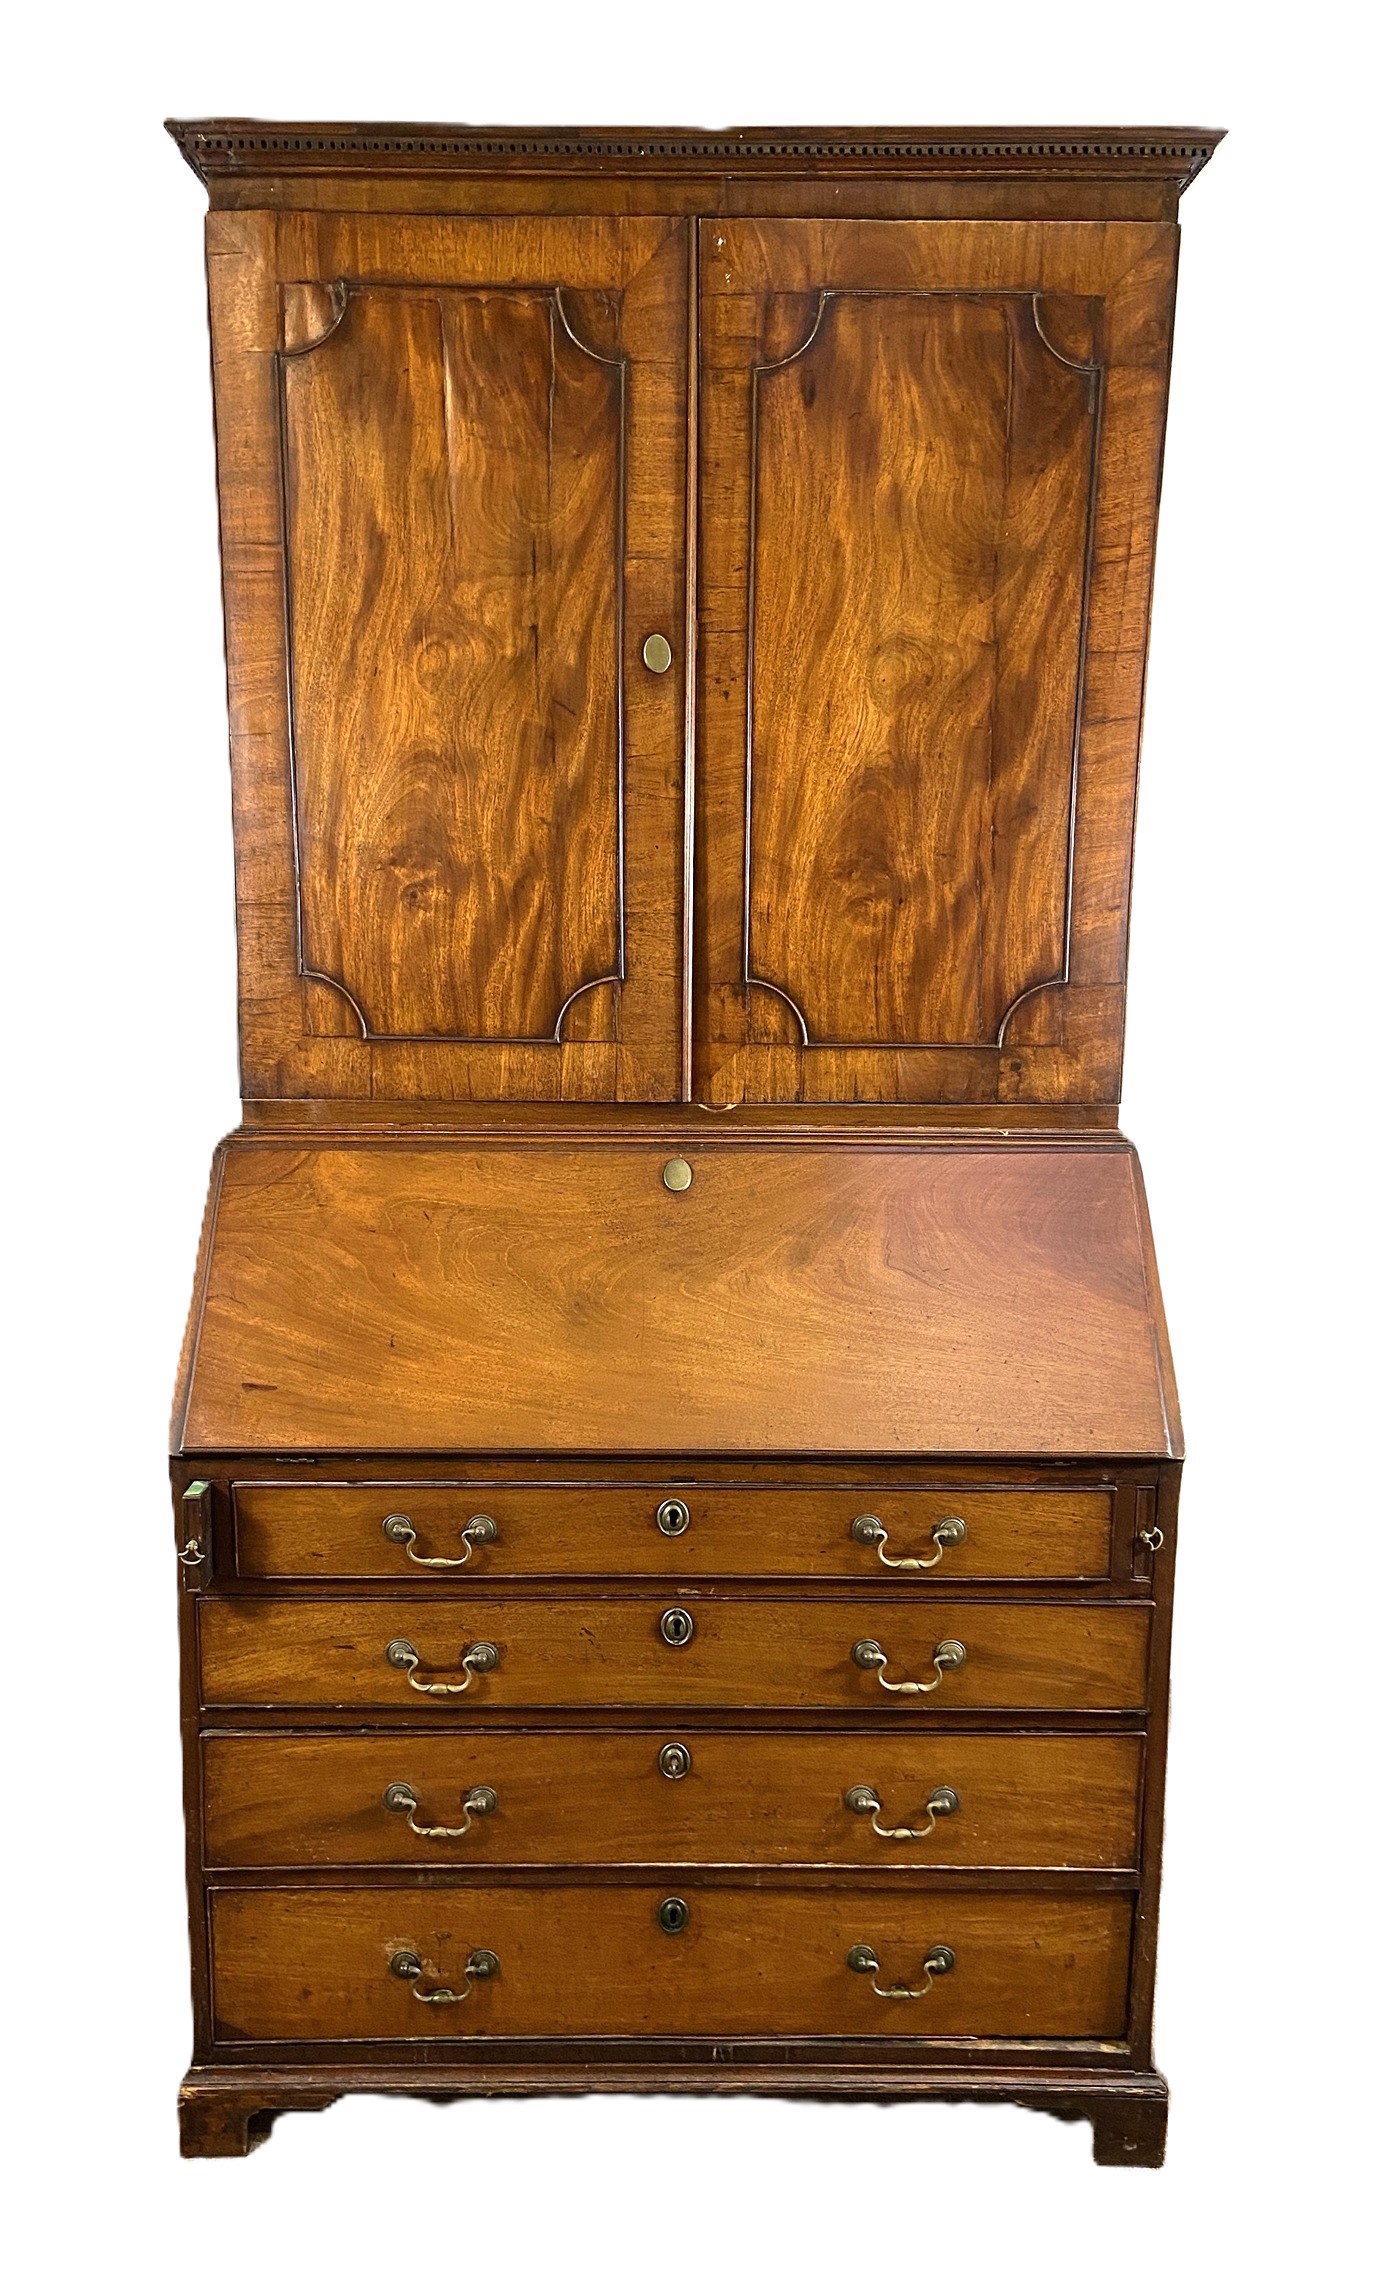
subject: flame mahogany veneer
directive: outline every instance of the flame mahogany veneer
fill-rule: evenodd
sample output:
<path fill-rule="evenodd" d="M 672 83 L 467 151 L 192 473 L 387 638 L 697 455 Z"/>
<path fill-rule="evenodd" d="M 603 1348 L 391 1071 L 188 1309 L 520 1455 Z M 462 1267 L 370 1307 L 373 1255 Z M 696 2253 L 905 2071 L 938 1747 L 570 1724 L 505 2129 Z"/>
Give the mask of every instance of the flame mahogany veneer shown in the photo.
<path fill-rule="evenodd" d="M 219 122 L 170 123 L 205 188 L 234 793 L 243 1125 L 217 1152 L 173 1419 L 195 2036 L 179 2106 L 186 2154 L 244 2154 L 279 2112 L 366 2090 L 442 2096 L 617 2091 L 1004 2100 L 1091 2122 L 1100 2162 L 1160 2164 L 1168 2098 L 1150 2049 L 1180 1423 L 1138 1160 L 1117 1130 L 1134 803 L 1181 194 L 1219 138 L 1198 129 L 524 129 Z"/>

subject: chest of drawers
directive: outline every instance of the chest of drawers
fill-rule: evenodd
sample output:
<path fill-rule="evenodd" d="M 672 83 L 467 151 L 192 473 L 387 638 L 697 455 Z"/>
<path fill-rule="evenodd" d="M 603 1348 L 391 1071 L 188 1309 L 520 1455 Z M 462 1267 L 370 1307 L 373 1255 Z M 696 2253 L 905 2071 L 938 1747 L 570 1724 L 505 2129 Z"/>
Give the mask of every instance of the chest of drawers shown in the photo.
<path fill-rule="evenodd" d="M 1150 2053 L 1180 1424 L 1138 1161 L 1117 1128 L 1136 774 L 1177 253 L 1177 200 L 1218 140 L 1212 131 L 479 131 L 198 121 L 171 130 L 205 186 L 236 839 L 242 1124 L 217 1152 L 170 1442 L 180 1606 L 195 2040 L 180 2107 L 187 2154 L 244 2154 L 277 2114 L 359 2091 L 448 2096 L 618 2091 L 1009 2101 L 1092 2122 L 1100 2161 L 1159 2164 L 1168 2102 Z"/>

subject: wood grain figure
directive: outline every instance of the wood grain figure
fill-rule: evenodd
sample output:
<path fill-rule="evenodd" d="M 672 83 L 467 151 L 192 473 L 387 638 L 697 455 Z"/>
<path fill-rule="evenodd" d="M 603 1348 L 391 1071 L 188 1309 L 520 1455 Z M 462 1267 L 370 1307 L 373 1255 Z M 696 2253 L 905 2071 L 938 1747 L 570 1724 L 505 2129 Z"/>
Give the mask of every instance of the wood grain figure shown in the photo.
<path fill-rule="evenodd" d="M 318 2110 L 348 2091 L 449 2097 L 610 2092 L 1003 2102 L 1090 2120 L 1099 2163 L 1161 2164 L 1168 2094 L 1151 2055 L 1180 1419 L 1139 1162 L 1118 1128 L 1137 767 L 1178 248 L 1177 205 L 1220 138 L 1197 128 L 500 128 L 211 120 L 169 124 L 209 197 L 206 239 L 228 664 L 243 1122 L 216 1152 L 172 1423 L 195 2051 L 179 2100 L 185 2155 L 246 2155 L 283 2109 Z"/>

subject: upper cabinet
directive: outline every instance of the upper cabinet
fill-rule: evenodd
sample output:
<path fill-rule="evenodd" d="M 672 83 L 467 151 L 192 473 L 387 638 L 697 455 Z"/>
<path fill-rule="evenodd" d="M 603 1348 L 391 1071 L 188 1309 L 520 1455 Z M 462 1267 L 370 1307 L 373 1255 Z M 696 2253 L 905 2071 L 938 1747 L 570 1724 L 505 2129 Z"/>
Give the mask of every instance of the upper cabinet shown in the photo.
<path fill-rule="evenodd" d="M 1108 1120 L 1119 1096 L 1132 825 L 1177 246 L 1176 186 L 1207 154 L 1199 143 L 1025 147 L 976 175 L 952 145 L 842 146 L 821 175 L 795 174 L 771 151 L 725 177 L 701 171 L 702 140 L 590 160 L 560 139 L 480 149 L 345 130 L 265 138 L 188 130 L 185 144 L 216 189 L 209 252 L 236 808 L 245 1096 L 372 1114 L 482 1101 L 953 1108 L 958 1119 Z"/>
<path fill-rule="evenodd" d="M 1118 1097 L 1132 811 L 1177 235 L 1170 226 L 969 222 L 732 222 L 702 223 L 702 589 L 698 774 L 703 1100 L 1094 1104 Z"/>

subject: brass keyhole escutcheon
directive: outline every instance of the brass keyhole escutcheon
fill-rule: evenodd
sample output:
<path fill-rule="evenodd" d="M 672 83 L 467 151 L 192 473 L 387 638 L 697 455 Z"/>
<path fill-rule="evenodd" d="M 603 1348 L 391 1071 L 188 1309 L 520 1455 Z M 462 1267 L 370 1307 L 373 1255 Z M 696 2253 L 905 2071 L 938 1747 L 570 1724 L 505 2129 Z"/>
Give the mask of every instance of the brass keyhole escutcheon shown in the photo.
<path fill-rule="evenodd" d="M 691 1754 L 684 1744 L 677 1742 L 670 1742 L 663 1745 L 658 1756 L 658 1765 L 661 1774 L 668 1779 L 682 1779 L 690 1773 L 692 1764 Z"/>
<path fill-rule="evenodd" d="M 659 1925 L 665 1933 L 674 1935 L 683 1932 L 690 1921 L 690 1909 L 688 1903 L 680 1897 L 673 1896 L 664 1899 L 658 1906 L 657 1915 Z"/>
<path fill-rule="evenodd" d="M 675 1157 L 666 1163 L 662 1172 L 663 1183 L 667 1190 L 678 1193 L 688 1190 L 692 1185 L 694 1173 L 689 1162 L 681 1157 Z"/>
<path fill-rule="evenodd" d="M 670 1498 L 659 1503 L 656 1512 L 656 1524 L 663 1535 L 673 1537 L 683 1534 L 690 1524 L 690 1512 L 688 1506 L 680 1499 Z"/>
<path fill-rule="evenodd" d="M 642 658 L 646 667 L 655 674 L 663 674 L 670 668 L 673 658 L 672 649 L 667 639 L 658 632 L 647 636 L 642 648 Z"/>
<path fill-rule="evenodd" d="M 682 1607 L 672 1607 L 662 1613 L 659 1626 L 661 1636 L 667 1644 L 673 1647 L 681 1647 L 689 1643 L 695 1634 L 695 1622 L 690 1613 Z"/>

